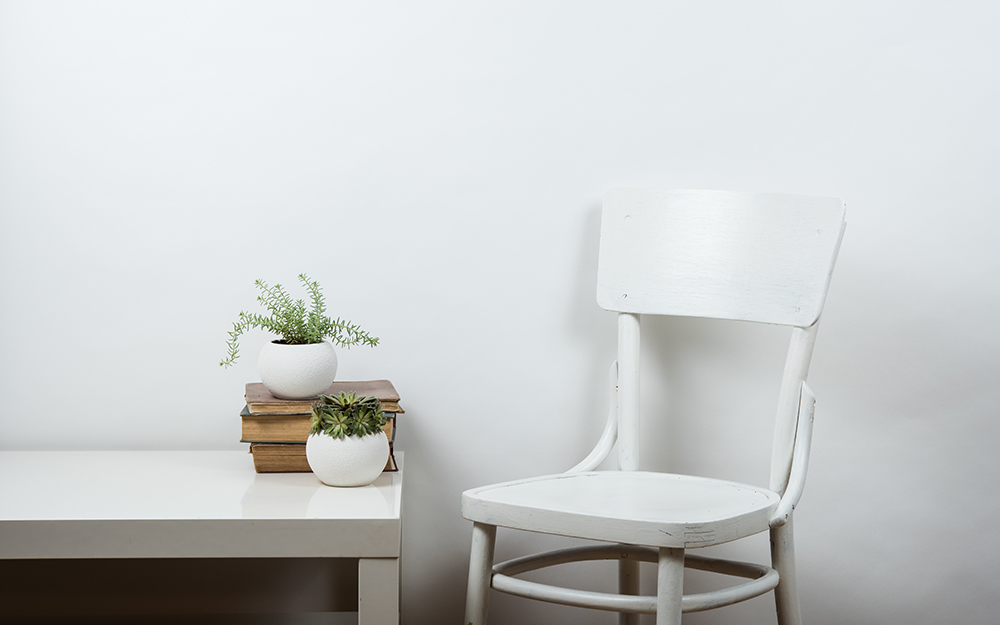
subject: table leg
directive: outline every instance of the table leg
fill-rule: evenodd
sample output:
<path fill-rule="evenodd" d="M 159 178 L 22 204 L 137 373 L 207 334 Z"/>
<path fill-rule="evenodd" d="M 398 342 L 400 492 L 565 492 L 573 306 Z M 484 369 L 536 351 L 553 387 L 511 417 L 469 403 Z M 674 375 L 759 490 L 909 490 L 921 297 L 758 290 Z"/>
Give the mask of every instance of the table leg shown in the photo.
<path fill-rule="evenodd" d="M 359 563 L 359 593 L 358 597 L 359 625 L 399 625 L 399 558 L 360 558 Z"/>

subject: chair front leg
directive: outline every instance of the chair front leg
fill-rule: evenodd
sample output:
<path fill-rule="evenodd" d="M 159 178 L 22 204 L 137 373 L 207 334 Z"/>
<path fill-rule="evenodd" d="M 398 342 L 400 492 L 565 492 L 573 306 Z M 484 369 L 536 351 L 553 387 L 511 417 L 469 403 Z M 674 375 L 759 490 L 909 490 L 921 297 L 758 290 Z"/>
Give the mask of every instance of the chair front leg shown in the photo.
<path fill-rule="evenodd" d="M 684 569 L 684 549 L 660 547 L 659 551 L 658 568 L 656 625 L 681 625 Z"/>
<path fill-rule="evenodd" d="M 779 625 L 801 625 L 802 621 L 797 593 L 796 572 L 794 553 L 793 525 L 791 516 L 785 524 L 770 530 L 772 567 L 779 573 L 779 582 L 774 592 L 777 615 L 777 621 Z"/>
<path fill-rule="evenodd" d="M 474 522 L 466 605 L 466 625 L 486 625 L 493 564 L 495 548 L 496 526 Z"/>

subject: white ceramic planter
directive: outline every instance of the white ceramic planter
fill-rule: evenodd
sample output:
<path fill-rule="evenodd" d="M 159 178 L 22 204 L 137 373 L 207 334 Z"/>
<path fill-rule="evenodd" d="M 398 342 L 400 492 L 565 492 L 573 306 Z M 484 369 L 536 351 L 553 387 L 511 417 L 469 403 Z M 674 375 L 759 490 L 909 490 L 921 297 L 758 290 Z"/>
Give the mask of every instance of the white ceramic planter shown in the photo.
<path fill-rule="evenodd" d="M 314 397 L 327 390 L 335 379 L 337 368 L 337 356 L 333 345 L 328 341 L 313 344 L 293 345 L 274 342 L 269 342 L 262 348 L 258 362 L 260 378 L 267 389 L 276 397 L 287 399 L 302 399 Z"/>
<path fill-rule="evenodd" d="M 365 486 L 374 481 L 382 472 L 386 465 L 389 455 L 389 444 L 384 431 L 363 437 L 353 436 L 337 439 L 324 434 L 313 434 L 308 437 L 306 444 L 307 461 L 312 470 L 323 483 L 332 486 L 344 487 Z"/>

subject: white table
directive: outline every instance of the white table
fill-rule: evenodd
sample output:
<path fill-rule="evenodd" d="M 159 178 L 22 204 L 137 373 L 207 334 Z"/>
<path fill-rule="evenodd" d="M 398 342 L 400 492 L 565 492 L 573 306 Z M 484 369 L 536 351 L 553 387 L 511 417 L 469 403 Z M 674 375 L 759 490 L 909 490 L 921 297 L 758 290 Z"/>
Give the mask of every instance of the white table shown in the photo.
<path fill-rule="evenodd" d="M 105 452 L 72 451 L 68 452 L 0 452 L 0 559 L 113 558 L 358 558 L 358 608 L 360 625 L 398 624 L 403 453 L 395 453 L 400 472 L 383 473 L 370 487 L 334 488 L 322 485 L 313 474 L 255 474 L 247 452 L 209 451 L 127 451 Z"/>

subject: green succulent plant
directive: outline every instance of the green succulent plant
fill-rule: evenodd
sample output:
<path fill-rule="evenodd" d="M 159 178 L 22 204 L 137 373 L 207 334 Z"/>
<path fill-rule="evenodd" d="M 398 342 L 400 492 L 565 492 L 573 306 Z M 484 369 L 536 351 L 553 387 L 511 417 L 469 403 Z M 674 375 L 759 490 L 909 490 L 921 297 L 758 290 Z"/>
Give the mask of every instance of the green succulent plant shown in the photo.
<path fill-rule="evenodd" d="M 231 366 L 239 356 L 239 337 L 246 331 L 253 328 L 269 331 L 281 337 L 279 342 L 287 344 L 308 344 L 319 343 L 328 338 L 338 345 L 344 347 L 360 344 L 375 347 L 380 339 L 370 335 L 355 324 L 339 318 L 333 319 L 326 315 L 325 300 L 318 282 L 310 280 L 304 273 L 297 277 L 308 291 L 311 303 L 308 308 L 304 299 L 293 300 L 279 283 L 272 287 L 261 280 L 256 280 L 255 285 L 260 291 L 257 301 L 269 312 L 267 316 L 255 313 L 240 312 L 227 341 L 228 355 L 219 364 L 226 367 Z"/>
<path fill-rule="evenodd" d="M 310 434 L 325 434 L 337 439 L 352 436 L 362 437 L 381 431 L 386 422 L 381 403 L 375 396 L 358 397 L 354 392 L 348 391 L 335 396 L 321 395 L 319 403 L 313 405 Z"/>

